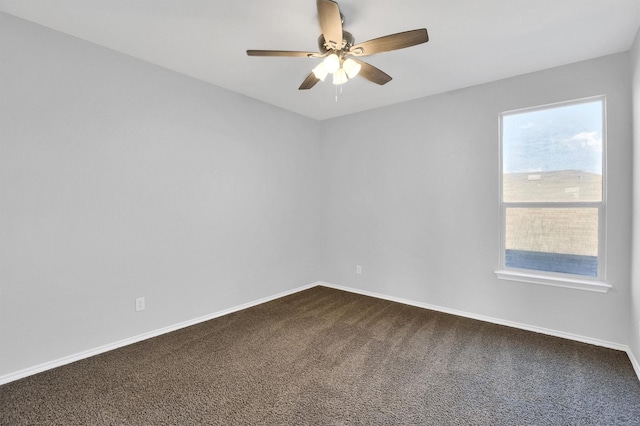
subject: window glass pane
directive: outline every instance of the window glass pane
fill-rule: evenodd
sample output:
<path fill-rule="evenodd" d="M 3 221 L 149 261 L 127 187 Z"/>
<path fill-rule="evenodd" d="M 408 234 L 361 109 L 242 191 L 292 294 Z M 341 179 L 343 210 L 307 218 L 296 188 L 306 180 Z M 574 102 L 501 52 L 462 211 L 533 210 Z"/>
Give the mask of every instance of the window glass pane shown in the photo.
<path fill-rule="evenodd" d="M 509 267 L 592 276 L 597 276 L 598 262 L 598 208 L 507 208 L 505 228 L 505 266 Z"/>
<path fill-rule="evenodd" d="M 502 120 L 503 178 L 503 202 L 602 202 L 603 102 L 598 101 L 575 104 L 527 112 L 504 115 Z"/>

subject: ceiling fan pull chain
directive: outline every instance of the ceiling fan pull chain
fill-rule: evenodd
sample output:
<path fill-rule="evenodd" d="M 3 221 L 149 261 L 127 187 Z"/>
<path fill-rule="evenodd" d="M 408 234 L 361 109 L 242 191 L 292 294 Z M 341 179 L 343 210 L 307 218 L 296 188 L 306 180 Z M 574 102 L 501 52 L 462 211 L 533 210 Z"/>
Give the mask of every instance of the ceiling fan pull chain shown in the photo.
<path fill-rule="evenodd" d="M 339 102 L 340 95 L 341 97 L 343 93 L 343 85 L 335 85 L 335 102 Z"/>

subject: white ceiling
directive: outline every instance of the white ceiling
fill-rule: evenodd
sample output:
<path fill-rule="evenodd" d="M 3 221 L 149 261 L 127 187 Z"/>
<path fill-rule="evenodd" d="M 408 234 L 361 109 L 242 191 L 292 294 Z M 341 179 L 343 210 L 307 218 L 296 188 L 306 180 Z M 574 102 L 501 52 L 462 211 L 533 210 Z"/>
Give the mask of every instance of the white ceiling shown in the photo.
<path fill-rule="evenodd" d="M 315 0 L 78 0 L 0 0 L 0 10 L 277 106 L 319 120 L 325 119 L 530 72 L 628 50 L 639 26 L 638 0 L 345 0 L 338 2 L 345 19 L 344 28 L 355 36 L 356 43 L 392 33 L 426 27 L 430 36 L 429 43 L 397 51 L 362 58 L 391 75 L 394 79 L 383 87 L 358 78 L 348 82 L 335 102 L 336 88 L 328 80 L 305 92 L 297 89 L 319 59 L 247 57 L 245 49 L 305 50 L 317 51 L 317 38 L 320 33 Z"/>

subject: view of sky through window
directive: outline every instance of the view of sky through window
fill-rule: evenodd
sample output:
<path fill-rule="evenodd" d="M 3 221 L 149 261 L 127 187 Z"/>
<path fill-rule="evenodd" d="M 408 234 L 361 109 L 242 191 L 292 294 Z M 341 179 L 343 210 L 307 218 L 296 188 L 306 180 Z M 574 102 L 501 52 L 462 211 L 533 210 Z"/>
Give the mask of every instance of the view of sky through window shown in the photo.
<path fill-rule="evenodd" d="M 503 116 L 503 173 L 524 173 L 572 170 L 602 174 L 602 100 L 590 102 Z"/>

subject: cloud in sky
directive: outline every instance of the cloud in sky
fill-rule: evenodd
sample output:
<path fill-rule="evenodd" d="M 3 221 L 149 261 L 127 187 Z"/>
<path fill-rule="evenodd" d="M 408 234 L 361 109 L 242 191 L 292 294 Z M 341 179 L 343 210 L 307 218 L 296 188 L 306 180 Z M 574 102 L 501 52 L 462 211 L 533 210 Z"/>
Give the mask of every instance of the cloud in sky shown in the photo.
<path fill-rule="evenodd" d="M 594 131 L 592 132 L 582 132 L 577 134 L 570 138 L 571 142 L 572 141 L 580 142 L 582 147 L 602 147 L 602 138 L 599 132 Z"/>

